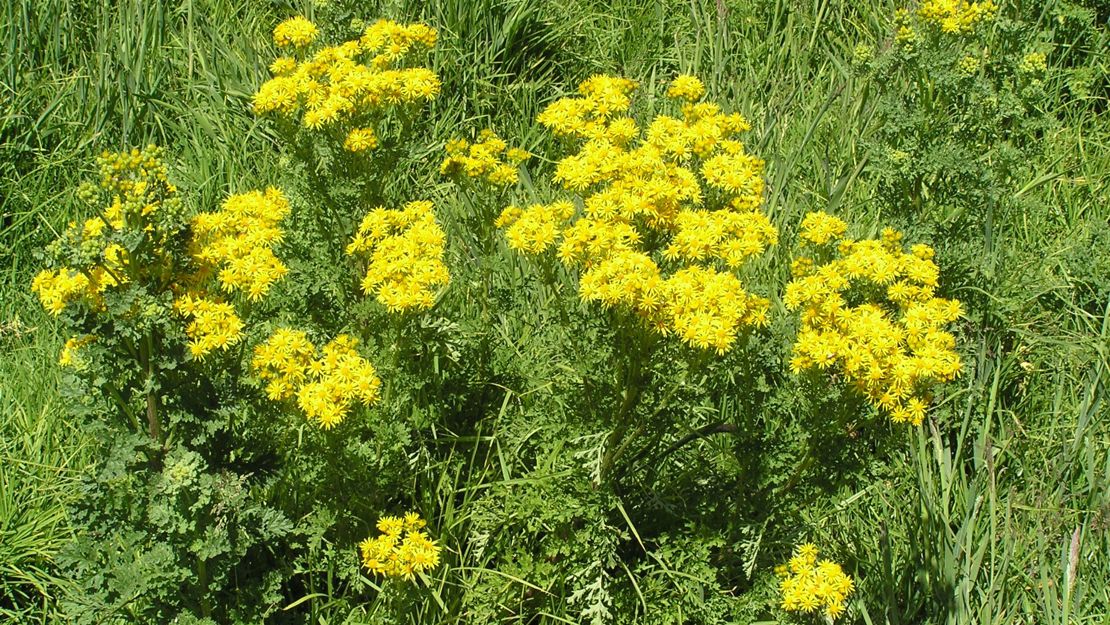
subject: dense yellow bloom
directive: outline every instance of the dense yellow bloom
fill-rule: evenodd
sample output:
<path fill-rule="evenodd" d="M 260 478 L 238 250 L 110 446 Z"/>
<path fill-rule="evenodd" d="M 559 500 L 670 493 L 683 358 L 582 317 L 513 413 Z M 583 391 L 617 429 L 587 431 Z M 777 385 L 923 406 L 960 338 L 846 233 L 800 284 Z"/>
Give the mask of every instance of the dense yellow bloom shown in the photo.
<path fill-rule="evenodd" d="M 939 27 L 944 33 L 958 34 L 971 32 L 977 24 L 981 21 L 993 18 L 997 11 L 997 5 L 991 0 L 984 0 L 980 2 L 968 2 L 964 0 L 924 0 L 916 12 L 924 22 Z"/>
<path fill-rule="evenodd" d="M 421 24 L 403 25 L 387 20 L 381 20 L 366 28 L 362 37 L 336 46 L 324 47 L 300 61 L 285 57 L 277 59 L 271 68 L 275 76 L 261 85 L 253 100 L 253 108 L 257 114 L 276 113 L 288 116 L 300 115 L 300 123 L 309 130 L 317 130 L 333 124 L 359 122 L 357 127 L 367 129 L 366 122 L 381 118 L 391 108 L 435 99 L 440 89 L 440 82 L 435 73 L 425 67 L 409 66 L 410 57 L 417 51 L 430 49 L 436 42 L 436 30 Z M 275 28 L 275 41 L 304 47 L 315 37 L 315 27 L 302 18 L 294 18 Z M 348 134 L 348 143 L 360 144 Z M 362 141 L 362 150 L 374 147 Z"/>
<path fill-rule="evenodd" d="M 281 47 L 291 46 L 300 47 L 306 46 L 314 41 L 318 33 L 317 27 L 309 20 L 301 16 L 297 16 L 281 23 L 273 30 L 273 39 L 275 44 Z"/>
<path fill-rule="evenodd" d="M 279 329 L 265 342 L 255 348 L 252 364 L 260 378 L 267 381 L 267 394 L 273 401 L 296 397 L 299 407 L 310 421 L 328 430 L 343 421 L 356 402 L 371 405 L 379 400 L 381 382 L 373 366 L 355 350 L 358 341 L 346 335 L 340 335 L 323 347 L 319 354 L 304 332 L 290 329 Z"/>
<path fill-rule="evenodd" d="M 779 586 L 782 597 L 781 607 L 787 611 L 809 613 L 821 611 L 830 619 L 835 619 L 845 611 L 847 597 L 854 591 L 854 583 L 851 577 L 844 573 L 840 565 L 828 560 L 818 560 L 818 550 L 814 544 L 803 544 L 796 548 L 787 565 L 777 567 L 776 571 L 781 578 Z"/>
<path fill-rule="evenodd" d="M 838 239 L 847 231 L 847 224 L 841 219 L 823 212 L 815 212 L 807 214 L 802 220 L 800 236 L 808 242 L 822 246 L 832 240 Z"/>
<path fill-rule="evenodd" d="M 263 192 L 256 191 L 228 196 L 219 211 L 199 214 L 192 220 L 193 232 L 193 255 L 201 264 L 216 269 L 221 287 L 226 292 L 241 290 L 252 300 L 257 300 L 267 294 L 272 284 L 287 273 L 287 267 L 273 254 L 272 247 L 283 239 L 283 233 L 278 224 L 290 211 L 290 205 L 280 190 L 272 187 Z"/>
<path fill-rule="evenodd" d="M 443 261 L 445 235 L 435 220 L 432 203 L 428 201 L 409 202 L 402 210 L 373 209 L 363 220 L 358 231 L 346 250 L 349 255 L 364 253 L 369 257 L 368 269 L 362 283 L 363 292 L 375 294 L 379 302 L 392 312 L 429 308 L 434 304 L 435 288 L 449 284 L 450 275 Z"/>
<path fill-rule="evenodd" d="M 527 152 L 519 148 L 508 148 L 507 144 L 490 129 L 485 129 L 480 133 L 477 141 L 473 143 L 460 139 L 448 142 L 445 149 L 447 155 L 440 167 L 441 174 L 454 177 L 466 177 L 484 180 L 494 186 L 506 186 L 514 184 L 518 181 L 517 165 L 530 157 Z"/>
<path fill-rule="evenodd" d="M 193 358 L 200 358 L 217 349 L 226 349 L 240 342 L 243 337 L 242 332 L 244 325 L 236 313 L 234 307 L 227 303 L 199 296 L 183 295 L 175 300 L 174 305 L 175 310 L 184 317 L 192 319 L 185 330 L 190 340 L 188 347 Z"/>
<path fill-rule="evenodd" d="M 296 59 L 289 57 L 279 57 L 272 62 L 269 69 L 274 75 L 279 76 L 291 73 L 296 69 L 297 65 Z"/>
<path fill-rule="evenodd" d="M 795 342 L 791 368 L 796 372 L 811 369 L 838 370 L 843 378 L 864 394 L 872 404 L 889 414 L 894 421 L 920 424 L 924 418 L 930 384 L 952 380 L 960 373 L 961 362 L 954 350 L 955 337 L 941 328 L 961 315 L 960 302 L 935 297 L 939 274 L 930 246 L 915 244 L 909 253 L 902 252 L 901 233 L 887 228 L 881 240 L 851 240 L 829 232 L 841 231 L 839 220 L 823 214 L 810 214 L 803 223 L 803 236 L 812 243 L 837 243 L 835 250 L 815 249 L 794 261 L 793 280 L 786 288 L 784 302 L 788 309 L 801 311 L 802 324 Z M 851 306 L 846 294 L 859 292 L 851 299 L 865 301 Z M 886 295 L 875 302 L 875 292 Z M 822 258 L 824 262 L 815 263 L 813 258 Z"/>
<path fill-rule="evenodd" d="M 682 118 L 660 115 L 642 130 L 628 114 L 636 84 L 623 78 L 595 76 L 580 84 L 578 96 L 561 99 L 548 106 L 537 119 L 555 134 L 579 140 L 578 151 L 558 161 L 554 178 L 564 189 L 582 194 L 582 211 L 569 201 L 506 208 L 494 223 L 505 232 L 510 248 L 533 255 L 555 248 L 560 262 L 579 269 L 579 296 L 584 300 L 631 311 L 659 333 L 674 333 L 690 346 L 728 351 L 741 329 L 766 323 L 767 302 L 744 291 L 738 278 L 717 268 L 736 269 L 777 241 L 778 231 L 760 211 L 764 190 L 763 161 L 748 154 L 737 137 L 751 126 L 741 115 L 723 113 L 715 103 L 699 102 L 705 87 L 693 76 L 679 76 L 671 85 L 667 94 L 681 101 Z M 659 263 L 679 266 L 668 276 Z"/>
<path fill-rule="evenodd" d="M 307 337 L 306 332 L 285 328 L 279 328 L 273 332 L 269 339 L 255 348 L 252 364 L 260 378 L 267 381 L 267 396 L 274 401 L 292 398 L 306 381 L 315 358 L 316 348 Z"/>
<path fill-rule="evenodd" d="M 684 210 L 676 216 L 674 236 L 664 253 L 667 258 L 700 261 L 711 259 L 721 259 L 729 268 L 738 268 L 752 256 L 762 253 L 768 246 L 777 243 L 777 230 L 765 214 L 758 212 L 738 212 L 731 210 L 706 211 L 700 210 Z"/>
<path fill-rule="evenodd" d="M 375 149 L 378 145 L 378 138 L 373 128 L 368 127 L 364 128 L 356 128 L 351 130 L 346 137 L 344 144 L 345 149 L 352 152 L 360 152 Z"/>
<path fill-rule="evenodd" d="M 699 100 L 705 93 L 705 87 L 701 80 L 695 76 L 689 75 L 679 75 L 673 80 L 668 89 L 667 93 L 668 97 L 683 99 L 693 102 Z"/>
<path fill-rule="evenodd" d="M 381 535 L 363 541 L 359 546 L 363 565 L 375 574 L 412 580 L 418 575 L 439 566 L 441 548 L 421 529 L 427 524 L 414 512 L 409 512 L 404 518 L 389 516 L 381 517 L 376 525 Z"/>
<path fill-rule="evenodd" d="M 769 303 L 766 299 L 746 293 L 739 279 L 734 274 L 693 266 L 677 271 L 666 283 L 668 305 L 666 310 L 671 326 L 686 343 L 701 348 L 713 348 L 720 354 L 727 352 L 731 347 L 741 326 L 766 326 Z"/>
<path fill-rule="evenodd" d="M 525 253 L 538 254 L 552 246 L 560 236 L 564 225 L 574 214 L 574 206 L 569 202 L 557 202 L 547 205 L 535 204 L 524 209 L 514 206 L 507 207 L 495 222 L 495 226 L 506 229 L 506 237 L 511 248 Z"/>
<path fill-rule="evenodd" d="M 66 268 L 61 268 L 56 270 L 42 270 L 33 278 L 31 287 L 33 292 L 37 293 L 44 308 L 52 314 L 56 316 L 60 314 L 70 302 L 89 294 L 90 281 L 85 274 Z"/>

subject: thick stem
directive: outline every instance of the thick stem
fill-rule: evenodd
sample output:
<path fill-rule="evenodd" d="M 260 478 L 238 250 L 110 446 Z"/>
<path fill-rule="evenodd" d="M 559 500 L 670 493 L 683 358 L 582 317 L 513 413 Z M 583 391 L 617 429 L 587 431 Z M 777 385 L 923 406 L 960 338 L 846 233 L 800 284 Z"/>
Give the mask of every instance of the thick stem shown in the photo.
<path fill-rule="evenodd" d="M 607 480 L 615 462 L 627 447 L 628 443 L 624 438 L 631 424 L 637 406 L 642 393 L 642 382 L 641 349 L 626 350 L 631 353 L 631 360 L 628 365 L 624 383 L 624 390 L 622 402 L 616 414 L 614 429 L 606 439 L 605 450 L 602 460 L 598 479 L 603 482 Z"/>
<path fill-rule="evenodd" d="M 161 442 L 161 430 L 158 412 L 158 400 L 155 385 L 154 362 L 153 356 L 154 346 L 153 334 L 149 334 L 145 337 L 141 352 L 144 367 L 146 371 L 146 406 L 148 433 L 154 441 Z"/>
<path fill-rule="evenodd" d="M 200 594 L 200 605 L 202 616 L 206 618 L 210 617 L 212 612 L 211 602 L 208 596 L 208 588 L 209 584 L 207 570 L 207 563 L 205 558 L 198 557 L 197 562 L 197 571 L 198 583 Z"/>

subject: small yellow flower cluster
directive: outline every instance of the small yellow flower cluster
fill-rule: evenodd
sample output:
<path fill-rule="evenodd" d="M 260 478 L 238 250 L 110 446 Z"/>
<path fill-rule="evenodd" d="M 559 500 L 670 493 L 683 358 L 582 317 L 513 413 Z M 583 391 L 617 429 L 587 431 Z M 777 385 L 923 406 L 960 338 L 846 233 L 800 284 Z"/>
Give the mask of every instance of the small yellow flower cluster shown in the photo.
<path fill-rule="evenodd" d="M 713 347 L 720 353 L 725 352 L 735 339 L 736 328 L 746 326 L 764 326 L 768 323 L 766 299 L 746 293 L 738 278 L 732 273 L 719 272 L 697 266 L 690 266 L 677 272 L 667 280 L 667 298 L 669 305 L 669 316 L 675 332 L 687 343 L 703 349 Z"/>
<path fill-rule="evenodd" d="M 572 203 L 564 201 L 545 205 L 535 204 L 523 209 L 516 206 L 508 206 L 494 222 L 496 228 L 505 228 L 505 235 L 511 248 L 530 254 L 538 254 L 553 246 L 561 232 L 563 226 L 574 214 L 575 208 Z"/>
<path fill-rule="evenodd" d="M 322 348 L 318 357 L 316 348 L 302 330 L 277 329 L 267 341 L 255 347 L 252 363 L 260 378 L 267 381 L 267 395 L 274 401 L 296 397 L 298 405 L 309 420 L 329 430 L 343 421 L 356 401 L 368 406 L 379 400 L 381 383 L 373 366 L 356 351 L 357 340 L 347 335 L 340 335 Z"/>
<path fill-rule="evenodd" d="M 777 240 L 777 230 L 763 214 L 758 212 L 739 212 L 723 210 L 719 211 L 684 211 L 678 214 L 674 222 L 675 227 L 673 239 L 663 254 L 670 260 L 684 259 L 694 261 L 721 259 L 729 268 L 737 268 L 753 256 L 762 252 Z"/>
<path fill-rule="evenodd" d="M 368 538 L 359 544 L 363 565 L 376 574 L 392 577 L 414 580 L 416 575 L 430 570 L 439 565 L 441 548 L 422 530 L 426 524 L 417 513 L 411 512 L 402 517 L 384 516 L 378 520 L 377 529 L 382 533 L 374 538 Z"/>
<path fill-rule="evenodd" d="M 490 129 L 480 131 L 477 142 L 471 143 L 464 139 L 456 139 L 447 143 L 445 149 L 447 155 L 440 167 L 441 174 L 453 177 L 466 177 L 484 180 L 494 186 L 507 186 L 515 184 L 518 180 L 518 165 L 530 157 L 528 152 L 519 148 L 508 148 L 507 143 Z"/>
<path fill-rule="evenodd" d="M 970 76 L 976 74 L 982 66 L 982 62 L 980 58 L 976 56 L 969 55 L 961 58 L 957 64 L 957 72 L 963 76 Z"/>
<path fill-rule="evenodd" d="M 554 179 L 568 190 L 582 193 L 584 210 L 578 216 L 571 201 L 506 208 L 494 224 L 505 231 L 510 248 L 535 255 L 555 246 L 562 263 L 583 269 L 578 289 L 581 299 L 629 309 L 662 334 L 674 332 L 689 345 L 728 351 L 741 327 L 766 324 L 767 300 L 747 294 L 736 276 L 714 266 L 735 269 L 777 241 L 777 231 L 760 209 L 764 190 L 763 161 L 747 153 L 737 136 L 751 127 L 739 114 L 724 114 L 717 104 L 699 101 L 706 89 L 696 77 L 685 75 L 670 84 L 667 95 L 681 101 L 682 119 L 659 114 L 643 131 L 628 114 L 636 83 L 622 78 L 596 75 L 579 85 L 579 95 L 554 102 L 537 119 L 557 135 L 582 141 L 579 151 L 559 161 Z M 659 261 L 677 269 L 666 277 Z"/>
<path fill-rule="evenodd" d="M 1018 66 L 1018 72 L 1025 74 L 1036 74 L 1045 72 L 1047 68 L 1047 61 L 1045 53 L 1036 52 L 1032 52 L 1025 55 Z"/>
<path fill-rule="evenodd" d="M 377 137 L 367 122 L 374 122 L 389 108 L 434 99 L 440 91 L 440 81 L 434 72 L 424 67 L 406 67 L 406 61 L 415 51 L 434 47 L 437 36 L 436 30 L 423 24 L 403 25 L 387 20 L 380 20 L 365 29 L 361 38 L 344 42 L 338 46 L 324 47 L 300 61 L 291 57 L 280 57 L 270 66 L 275 76 L 261 85 L 253 100 L 253 108 L 257 114 L 276 112 L 290 117 L 303 110 L 300 123 L 310 131 L 341 122 L 363 122 L 347 130 L 346 149 L 357 152 L 377 147 Z M 308 20 L 298 17 L 280 24 L 274 31 L 275 43 L 303 48 L 313 41 L 317 30 Z"/>
<path fill-rule="evenodd" d="M 785 610 L 794 612 L 813 613 L 821 609 L 829 619 L 834 619 L 842 615 L 846 607 L 846 599 L 854 589 L 854 583 L 851 577 L 844 573 L 840 565 L 828 560 L 818 560 L 818 550 L 815 545 L 807 543 L 797 547 L 787 565 L 776 566 L 776 572 L 780 577 L 781 606 Z"/>
<path fill-rule="evenodd" d="M 679 75 L 671 83 L 667 91 L 667 96 L 673 98 L 684 99 L 690 102 L 695 102 L 703 97 L 705 93 L 705 87 L 701 80 L 695 76 L 689 75 Z"/>
<path fill-rule="evenodd" d="M 217 349 L 226 349 L 240 342 L 243 337 L 242 332 L 244 325 L 231 304 L 217 300 L 185 294 L 174 300 L 174 309 L 181 315 L 192 320 L 186 328 L 186 334 L 190 338 L 189 347 L 190 355 L 194 358 L 200 358 Z"/>
<path fill-rule="evenodd" d="M 965 34 L 971 32 L 979 22 L 993 18 L 997 12 L 998 6 L 991 0 L 985 0 L 978 2 L 969 2 L 965 0 L 924 0 L 917 11 L 918 16 L 927 24 L 939 27 L 942 32 L 952 34 Z"/>
<path fill-rule="evenodd" d="M 154 145 L 141 150 L 135 149 L 129 152 L 105 153 L 98 158 L 100 173 L 99 187 L 112 194 L 112 201 L 96 216 L 86 220 L 82 224 L 70 223 L 64 238 L 96 260 L 87 266 L 46 269 L 38 273 L 32 281 L 32 290 L 37 293 L 43 306 L 52 314 L 59 315 L 70 303 L 83 302 L 95 311 L 102 306 L 101 295 L 109 289 L 129 282 L 129 254 L 121 245 L 107 241 L 106 230 L 117 231 L 126 228 L 148 233 L 155 230 L 150 219 L 163 205 L 177 203 L 176 190 L 167 180 L 166 169 L 161 159 L 162 150 Z"/>
<path fill-rule="evenodd" d="M 801 237 L 808 242 L 818 245 L 823 245 L 834 239 L 839 239 L 847 231 L 847 224 L 842 220 L 832 215 L 822 212 L 814 212 L 806 215 L 801 224 Z"/>
<path fill-rule="evenodd" d="M 264 192 L 256 191 L 228 196 L 219 211 L 202 213 L 193 218 L 193 256 L 204 266 L 218 269 L 218 279 L 223 291 L 230 293 L 239 290 L 245 292 L 251 300 L 258 300 L 267 294 L 272 284 L 287 273 L 287 267 L 273 254 L 272 247 L 283 239 L 283 233 L 278 224 L 290 211 L 289 203 L 279 189 L 271 187 Z"/>
<path fill-rule="evenodd" d="M 70 303 L 87 295 L 95 294 L 97 289 L 90 289 L 90 279 L 83 273 L 63 267 L 56 270 L 42 270 L 34 278 L 31 285 L 32 291 L 37 293 L 44 308 L 55 316 L 59 315 L 66 307 Z"/>
<path fill-rule="evenodd" d="M 413 201 L 400 210 L 390 210 L 379 207 L 371 211 L 363 220 L 358 231 L 346 250 L 349 255 L 364 253 L 369 257 L 369 265 L 362 284 L 365 294 L 375 293 L 379 302 L 392 312 L 431 308 L 435 300 L 435 287 L 447 285 L 451 278 L 444 262 L 445 234 L 435 220 L 432 203 L 428 201 Z"/>
<path fill-rule="evenodd" d="M 81 348 L 93 343 L 96 339 L 96 335 L 85 335 L 72 337 L 66 341 L 59 357 L 58 364 L 65 367 L 70 367 L 80 370 L 84 369 L 87 364 L 78 352 Z"/>
<path fill-rule="evenodd" d="M 314 41 L 318 34 L 318 29 L 312 22 L 302 16 L 296 16 L 281 23 L 273 30 L 273 42 L 280 47 L 305 47 Z"/>
<path fill-rule="evenodd" d="M 344 148 L 349 151 L 356 153 L 374 149 L 378 146 L 378 138 L 373 128 L 369 127 L 363 128 L 355 128 L 350 131 L 347 136 L 344 143 Z"/>
<path fill-rule="evenodd" d="M 784 303 L 790 310 L 801 310 L 802 325 L 795 342 L 791 367 L 795 373 L 811 369 L 840 369 L 845 379 L 865 395 L 872 404 L 889 413 L 894 422 L 922 423 L 927 405 L 927 388 L 931 383 L 954 380 L 962 368 L 953 336 L 941 328 L 961 315 L 960 302 L 935 297 L 939 270 L 933 260 L 933 249 L 923 244 L 914 245 L 910 254 L 902 251 L 901 233 L 887 228 L 881 240 L 854 240 L 842 237 L 847 225 L 831 215 L 818 214 L 805 217 L 800 237 L 813 246 L 814 257 L 800 256 L 793 264 L 794 279 L 786 288 Z M 851 291 L 853 300 L 863 297 L 867 302 L 849 306 L 847 292 Z"/>

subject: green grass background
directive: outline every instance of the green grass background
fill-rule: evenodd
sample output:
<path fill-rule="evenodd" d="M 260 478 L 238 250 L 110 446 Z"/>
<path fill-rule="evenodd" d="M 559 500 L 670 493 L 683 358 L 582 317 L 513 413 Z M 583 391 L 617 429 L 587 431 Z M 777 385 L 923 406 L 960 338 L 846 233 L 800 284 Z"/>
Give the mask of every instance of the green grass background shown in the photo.
<path fill-rule="evenodd" d="M 1002 215 L 988 233 L 990 255 L 981 259 L 990 281 L 974 287 L 988 306 L 970 337 L 975 358 L 946 400 L 959 404 L 962 421 L 905 431 L 905 443 L 889 461 L 891 478 L 808 512 L 811 521 L 858 549 L 860 559 L 887 563 L 887 569 L 869 571 L 868 591 L 855 599 L 862 622 L 1015 623 L 1102 623 L 1110 619 L 1110 437 L 1106 393 L 1110 321 L 1110 235 L 1110 128 L 1104 91 L 1083 103 L 1049 101 L 1062 124 L 1046 141 L 1046 155 L 1014 189 L 1033 209 Z M 272 131 L 249 112 L 249 97 L 267 74 L 269 32 L 277 21 L 314 8 L 307 3 L 213 0 L 175 2 L 9 1 L 0 6 L 0 360 L 0 620 L 16 623 L 55 622 L 60 580 L 52 558 L 71 533 L 64 511 L 78 477 L 91 463 L 58 395 L 57 353 L 63 338 L 28 290 L 38 251 L 75 215 L 74 185 L 97 152 L 153 142 L 166 146 L 176 178 L 196 206 L 214 207 L 225 193 L 273 183 L 282 169 Z M 767 158 L 768 212 L 788 237 L 804 212 L 824 208 L 873 230 L 882 223 L 873 186 L 862 173 L 863 143 L 874 128 L 867 84 L 846 66 L 857 43 L 883 44 L 897 2 L 832 0 L 448 0 L 360 3 L 360 13 L 424 19 L 442 31 L 433 66 L 447 79 L 443 96 L 426 115 L 435 136 L 447 139 L 464 128 L 489 124 L 532 149 L 545 142 L 533 121 L 536 111 L 593 72 L 613 72 L 636 78 L 652 93 L 679 71 L 693 71 L 705 80 L 711 98 L 753 120 L 752 152 Z M 1057 48 L 1049 63 L 1075 58 L 1105 75 L 1109 63 L 1105 25 L 1102 39 L 1086 49 Z M 923 565 L 908 571 L 890 564 L 909 559 Z M 892 603 L 919 608 L 885 610 Z"/>

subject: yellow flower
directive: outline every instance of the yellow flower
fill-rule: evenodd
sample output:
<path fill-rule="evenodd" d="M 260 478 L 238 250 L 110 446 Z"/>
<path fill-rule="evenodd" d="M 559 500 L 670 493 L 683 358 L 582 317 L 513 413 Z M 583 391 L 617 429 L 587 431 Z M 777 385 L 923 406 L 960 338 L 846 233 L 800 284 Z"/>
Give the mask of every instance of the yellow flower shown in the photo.
<path fill-rule="evenodd" d="M 283 239 L 284 234 L 278 224 L 290 211 L 289 203 L 280 190 L 272 187 L 263 192 L 256 191 L 228 196 L 218 212 L 197 214 L 192 221 L 194 235 L 193 256 L 204 267 L 218 273 L 218 281 L 225 292 L 244 291 L 253 302 L 268 294 L 272 284 L 287 274 L 287 267 L 273 254 L 272 247 Z"/>
<path fill-rule="evenodd" d="M 255 348 L 252 365 L 260 379 L 267 380 L 267 395 L 275 401 L 296 397 L 298 406 L 310 421 L 325 429 L 330 429 L 342 423 L 356 403 L 371 405 L 379 401 L 381 382 L 373 366 L 356 351 L 356 340 L 346 335 L 338 335 L 318 353 L 303 331 L 279 329 L 265 342 Z"/>
<path fill-rule="evenodd" d="M 935 297 L 939 273 L 930 246 L 915 244 L 909 253 L 902 252 L 901 233 L 887 228 L 881 240 L 841 240 L 847 224 L 824 213 L 812 213 L 804 218 L 801 236 L 808 244 L 820 246 L 840 238 L 834 254 L 830 258 L 827 249 L 813 250 L 815 256 L 829 259 L 818 266 L 808 254 L 795 260 L 794 280 L 787 285 L 783 300 L 788 309 L 800 311 L 802 325 L 795 340 L 791 368 L 796 373 L 809 369 L 838 370 L 845 380 L 894 421 L 920 424 L 926 415 L 928 386 L 953 379 L 961 370 L 952 335 L 941 328 L 961 315 L 959 302 Z M 856 288 L 865 301 L 849 306 L 844 295 Z"/>
<path fill-rule="evenodd" d="M 479 133 L 478 141 L 473 143 L 460 139 L 449 141 L 445 147 L 446 157 L 442 162 L 440 168 L 441 174 L 457 178 L 466 177 L 482 180 L 496 186 L 510 186 L 518 181 L 517 165 L 530 157 L 527 152 L 519 148 L 508 148 L 506 142 L 499 137 L 490 128 Z"/>
<path fill-rule="evenodd" d="M 557 162 L 554 181 L 582 198 L 580 211 L 572 201 L 507 207 L 495 221 L 513 250 L 535 255 L 557 246 L 557 259 L 580 272 L 578 293 L 582 300 L 625 310 L 662 335 L 672 333 L 691 346 L 726 352 L 743 329 L 766 325 L 768 304 L 764 299 L 746 293 L 736 275 L 716 269 L 722 265 L 733 271 L 777 241 L 778 231 L 760 209 L 764 191 L 764 161 L 747 153 L 738 136 L 751 126 L 740 114 L 724 114 L 717 104 L 699 101 L 705 88 L 694 76 L 679 76 L 670 86 L 667 94 L 681 101 L 682 118 L 660 114 L 643 130 L 629 114 L 636 83 L 622 78 L 598 75 L 579 84 L 578 95 L 555 101 L 536 118 L 554 134 L 578 141 L 578 150 Z M 468 146 L 453 142 L 448 148 L 449 155 L 462 153 Z M 668 276 L 656 260 L 667 261 Z"/>
<path fill-rule="evenodd" d="M 683 99 L 693 102 L 698 100 L 705 94 L 705 88 L 702 82 L 695 76 L 683 74 L 676 77 L 671 83 L 667 92 L 668 97 Z"/>
<path fill-rule="evenodd" d="M 363 253 L 370 259 L 362 284 L 363 291 L 368 294 L 372 293 L 391 312 L 426 309 L 434 304 L 437 287 L 446 286 L 451 279 L 444 260 L 445 235 L 435 220 L 430 201 L 413 201 L 400 210 L 373 209 L 363 220 L 358 231 L 346 250 L 348 255 Z"/>
<path fill-rule="evenodd" d="M 59 356 L 58 365 L 66 367 L 71 367 L 78 370 L 82 370 L 88 365 L 79 354 L 79 349 L 96 341 L 96 335 L 73 336 L 67 340 Z"/>
<path fill-rule="evenodd" d="M 373 573 L 386 576 L 414 580 L 416 575 L 424 573 L 439 566 L 441 548 L 420 529 L 426 525 L 416 512 L 409 512 L 402 518 L 391 516 L 382 516 L 376 526 L 382 535 L 366 539 L 360 543 L 359 548 L 363 565 Z"/>
<path fill-rule="evenodd" d="M 811 613 L 822 610 L 828 619 L 835 619 L 842 614 L 846 606 L 846 599 L 854 591 L 854 582 L 842 569 L 839 564 L 826 560 L 818 560 L 818 550 L 814 544 L 804 544 L 795 549 L 793 556 L 787 565 L 775 568 L 780 578 L 779 587 L 781 598 L 781 606 L 785 611 Z"/>
<path fill-rule="evenodd" d="M 273 42 L 280 47 L 293 46 L 298 48 L 306 46 L 314 41 L 318 33 L 318 29 L 313 23 L 302 16 L 297 16 L 280 23 L 273 31 Z"/>
<path fill-rule="evenodd" d="M 958 34 L 971 32 L 977 23 L 994 17 L 997 12 L 997 7 L 992 0 L 986 0 L 979 2 L 968 2 L 964 0 L 925 0 L 919 7 L 917 13 L 926 23 L 939 28 L 943 33 Z"/>
<path fill-rule="evenodd" d="M 352 152 L 360 152 L 375 149 L 378 145 L 378 139 L 372 127 L 352 129 L 348 134 L 344 144 L 345 149 Z"/>
<path fill-rule="evenodd" d="M 374 123 L 395 107 L 411 105 L 434 99 L 440 91 L 440 82 L 435 73 L 425 67 L 412 66 L 411 59 L 416 52 L 431 48 L 436 42 L 436 30 L 421 24 L 403 25 L 381 19 L 367 28 L 361 37 L 335 46 L 325 46 L 302 58 L 280 57 L 271 66 L 274 77 L 263 83 L 253 97 L 253 110 L 258 114 L 276 113 L 290 117 L 297 116 L 303 127 L 312 131 L 365 119 Z M 301 51 L 314 41 L 317 35 L 317 28 L 302 16 L 282 22 L 274 31 L 275 44 L 294 47 Z M 377 143 L 366 127 L 344 129 L 346 149 L 353 151 L 372 149 Z"/>
<path fill-rule="evenodd" d="M 823 212 L 815 212 L 806 214 L 801 225 L 801 237 L 809 242 L 820 245 L 839 239 L 847 231 L 847 225 L 843 220 Z"/>

